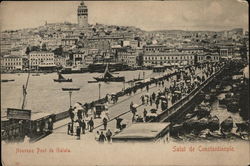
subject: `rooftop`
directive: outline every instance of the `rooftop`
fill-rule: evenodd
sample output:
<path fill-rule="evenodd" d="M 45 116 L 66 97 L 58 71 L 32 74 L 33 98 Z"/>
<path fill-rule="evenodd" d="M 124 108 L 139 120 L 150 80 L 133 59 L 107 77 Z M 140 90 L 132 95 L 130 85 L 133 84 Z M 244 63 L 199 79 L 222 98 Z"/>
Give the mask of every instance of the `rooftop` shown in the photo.
<path fill-rule="evenodd" d="M 171 123 L 136 123 L 131 126 L 127 128 L 126 128 L 121 132 L 114 136 L 113 139 L 113 140 L 136 139 L 153 139 L 155 138 L 167 128 L 170 124 Z"/>

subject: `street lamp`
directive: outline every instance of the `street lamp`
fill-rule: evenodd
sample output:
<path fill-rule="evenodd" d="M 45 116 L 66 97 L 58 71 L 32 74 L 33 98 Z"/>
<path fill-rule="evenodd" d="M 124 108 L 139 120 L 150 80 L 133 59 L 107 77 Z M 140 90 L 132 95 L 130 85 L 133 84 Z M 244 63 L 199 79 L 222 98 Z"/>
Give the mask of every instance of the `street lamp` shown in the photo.
<path fill-rule="evenodd" d="M 125 81 L 123 81 L 123 90 L 125 90 Z"/>
<path fill-rule="evenodd" d="M 62 88 L 63 91 L 68 91 L 69 92 L 70 104 L 70 109 L 72 107 L 71 98 L 73 90 L 74 91 L 78 91 L 81 89 L 79 88 Z"/>

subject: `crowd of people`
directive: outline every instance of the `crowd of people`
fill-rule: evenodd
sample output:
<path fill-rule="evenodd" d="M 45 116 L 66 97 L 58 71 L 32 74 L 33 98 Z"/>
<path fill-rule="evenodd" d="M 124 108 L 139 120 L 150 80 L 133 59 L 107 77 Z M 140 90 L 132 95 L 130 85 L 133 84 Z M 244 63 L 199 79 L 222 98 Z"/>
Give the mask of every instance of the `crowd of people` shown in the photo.
<path fill-rule="evenodd" d="M 132 122 L 146 122 L 150 120 L 150 118 L 157 116 L 157 111 L 165 111 L 172 105 L 187 95 L 204 81 L 220 67 L 218 64 L 204 64 L 199 66 L 190 66 L 184 70 L 180 70 L 174 74 L 172 73 L 156 79 L 151 79 L 150 81 L 138 84 L 133 87 L 128 88 L 123 90 L 124 95 L 130 95 L 137 92 L 137 90 L 145 88 L 147 92 L 140 97 L 141 103 L 144 106 L 152 106 L 150 112 L 144 107 L 142 115 L 139 115 L 137 109 L 138 105 L 131 102 L 130 106 L 130 110 L 132 113 Z M 69 111 L 71 122 L 68 123 L 68 134 L 72 136 L 75 132 L 77 137 L 80 140 L 80 135 L 86 133 L 86 129 L 87 130 L 92 133 L 94 128 L 94 123 L 93 116 L 91 116 L 96 114 L 95 106 L 87 104 L 81 105 L 79 102 L 80 109 L 75 108 L 70 108 Z M 105 98 L 105 110 L 101 112 L 100 118 L 102 119 L 103 130 L 107 133 L 97 131 L 96 136 L 96 140 L 100 142 L 111 142 L 112 133 L 110 129 L 107 129 L 108 122 L 110 119 L 108 109 L 108 104 L 112 103 L 113 104 L 117 103 L 118 99 L 118 94 L 107 94 Z M 158 88 L 159 86 L 158 90 L 151 93 L 149 93 L 149 86 L 154 83 Z M 122 130 L 124 126 L 120 125 L 116 128 Z M 75 125 L 75 131 L 73 130 Z M 117 121 L 118 124 L 118 118 Z"/>
<path fill-rule="evenodd" d="M 186 96 L 193 90 L 196 88 L 210 76 L 221 67 L 220 66 L 219 64 L 202 64 L 204 65 L 196 66 L 192 66 L 188 68 L 188 69 L 177 74 L 176 77 L 169 77 L 165 80 L 163 80 L 155 82 L 155 85 L 159 88 L 157 92 L 152 92 L 151 94 L 147 93 L 143 95 L 140 97 L 142 105 L 146 106 L 150 105 L 151 106 L 155 105 L 155 108 L 153 108 L 149 111 L 147 111 L 145 107 L 143 113 L 143 115 L 142 116 L 137 114 L 137 111 L 135 107 L 133 107 L 133 102 L 131 102 L 130 107 L 130 109 L 133 115 L 132 120 L 134 122 L 146 122 L 151 119 L 158 115 L 155 113 L 159 110 L 162 111 L 166 111 L 169 107 L 170 106 L 174 104 L 181 99 Z M 164 81 L 170 81 L 170 84 L 168 84 Z M 170 86 L 165 86 L 168 85 Z"/>

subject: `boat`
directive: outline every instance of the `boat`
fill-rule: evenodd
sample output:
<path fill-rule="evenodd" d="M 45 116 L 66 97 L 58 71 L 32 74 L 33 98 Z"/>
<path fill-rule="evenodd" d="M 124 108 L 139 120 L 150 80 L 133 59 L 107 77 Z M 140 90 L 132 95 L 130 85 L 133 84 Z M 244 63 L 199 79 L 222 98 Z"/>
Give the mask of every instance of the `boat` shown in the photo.
<path fill-rule="evenodd" d="M 58 79 L 54 79 L 54 82 L 60 82 L 58 83 L 65 82 L 72 82 L 72 79 L 67 79 L 63 77 L 61 73 L 58 72 Z"/>
<path fill-rule="evenodd" d="M 8 80 L 4 80 L 6 79 L 0 81 L 3 82 L 11 82 L 16 81 L 14 79 Z"/>
<path fill-rule="evenodd" d="M 221 124 L 221 130 L 224 132 L 230 132 L 232 130 L 233 126 L 233 120 L 231 116 L 228 117 L 228 118 L 224 120 Z"/>
<path fill-rule="evenodd" d="M 131 83 L 143 80 L 144 79 L 140 78 L 140 74 L 139 72 L 138 78 L 133 79 L 126 82 L 127 83 Z"/>
<path fill-rule="evenodd" d="M 104 63 L 92 63 L 94 64 L 89 64 L 87 70 L 92 73 L 95 72 L 103 73 L 104 72 L 106 68 L 106 64 Z M 113 72 L 118 71 L 124 71 L 129 69 L 128 65 L 121 63 L 114 63 L 110 62 L 109 65 L 110 69 L 109 67 L 109 71 Z"/>
<path fill-rule="evenodd" d="M 107 64 L 105 71 L 103 75 L 99 77 L 93 77 L 96 81 L 101 82 L 123 82 L 125 81 L 125 77 L 124 76 L 120 77 L 119 76 L 117 77 L 113 76 L 109 71 L 108 69 L 108 65 Z"/>
<path fill-rule="evenodd" d="M 211 110 L 211 106 L 209 104 L 202 102 L 204 103 L 202 103 L 195 108 L 194 113 L 197 115 L 198 119 L 203 119 L 201 118 L 208 117 L 210 114 Z"/>
<path fill-rule="evenodd" d="M 227 110 L 230 112 L 235 113 L 239 111 L 239 105 L 236 101 L 232 101 L 232 102 L 226 104 Z"/>
<path fill-rule="evenodd" d="M 80 90 L 80 88 L 62 88 L 63 91 L 76 91 Z"/>
<path fill-rule="evenodd" d="M 236 133 L 237 132 L 242 132 L 247 131 L 245 132 L 250 132 L 250 122 L 249 121 L 247 122 L 236 123 L 237 129 Z"/>
<path fill-rule="evenodd" d="M 219 120 L 220 119 L 216 116 L 214 116 L 209 119 L 209 123 L 208 123 L 210 131 L 214 131 L 219 130 L 220 125 Z"/>

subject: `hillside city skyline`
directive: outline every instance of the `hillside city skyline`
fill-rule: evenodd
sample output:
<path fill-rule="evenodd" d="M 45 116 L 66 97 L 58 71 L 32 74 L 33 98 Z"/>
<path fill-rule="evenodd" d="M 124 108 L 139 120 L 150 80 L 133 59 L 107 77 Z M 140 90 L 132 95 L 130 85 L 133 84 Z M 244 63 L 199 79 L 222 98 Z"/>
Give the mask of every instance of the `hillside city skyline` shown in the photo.
<path fill-rule="evenodd" d="M 85 2 L 85 3 L 89 10 L 89 25 L 100 24 L 122 26 L 132 26 L 140 29 L 146 31 L 182 30 L 185 31 L 219 31 L 228 30 L 236 28 L 243 28 L 246 32 L 248 29 L 248 24 L 247 3 L 241 2 L 235 0 L 231 0 L 223 6 L 223 0 L 219 1 L 201 2 L 184 2 L 184 6 L 177 2 L 155 2 L 152 7 L 150 6 L 153 2 L 114 2 L 116 1 L 108 2 Z M 74 2 L 36 2 L 36 6 L 31 2 L 20 3 L 17 5 L 12 2 L 6 2 L 0 6 L 1 10 L 1 31 L 10 30 L 17 30 L 35 28 L 45 25 L 45 22 L 50 23 L 59 23 L 68 22 L 73 24 L 77 23 L 76 11 L 79 1 Z M 187 10 L 184 12 L 178 11 L 182 14 L 177 15 L 175 11 L 168 10 L 168 8 L 174 7 L 179 6 L 178 10 L 193 8 L 194 11 Z M 157 10 L 153 10 L 148 14 L 144 12 L 151 7 L 152 9 L 157 9 L 159 6 L 159 13 Z M 161 18 L 161 12 L 167 10 L 167 17 Z M 226 10 L 230 5 L 234 5 L 234 10 L 228 11 Z M 112 13 L 106 11 L 111 7 L 115 14 L 112 18 Z M 132 11 L 136 11 L 131 17 L 127 17 L 127 13 L 131 14 Z M 26 21 L 20 22 L 21 21 L 20 17 L 26 19 Z M 209 6 L 206 8 L 201 8 L 205 5 Z M 122 10 L 120 9 L 124 6 L 126 9 Z M 13 17 L 11 16 L 19 15 L 19 17 Z M 13 13 L 13 9 L 18 12 Z M 155 19 L 148 18 L 148 16 L 149 16 Z M 121 12 L 114 12 L 117 10 Z M 223 23 L 219 25 L 218 22 Z M 34 16 L 34 10 L 36 13 Z M 176 16 L 176 19 L 172 17 Z M 203 20 L 206 16 L 207 18 Z"/>

